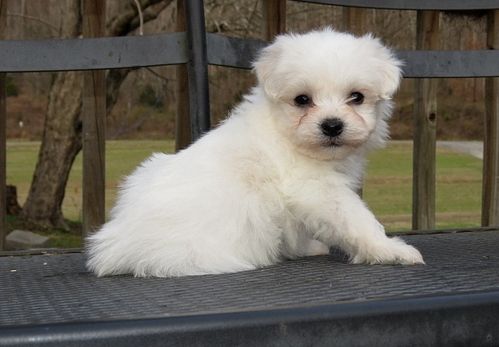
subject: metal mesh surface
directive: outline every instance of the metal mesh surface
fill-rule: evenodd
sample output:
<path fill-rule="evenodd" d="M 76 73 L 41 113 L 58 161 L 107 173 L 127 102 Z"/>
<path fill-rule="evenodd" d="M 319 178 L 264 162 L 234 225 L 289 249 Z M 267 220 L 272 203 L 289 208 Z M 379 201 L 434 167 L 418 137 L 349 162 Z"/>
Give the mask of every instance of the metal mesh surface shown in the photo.
<path fill-rule="evenodd" d="M 461 233 L 408 236 L 404 238 L 419 249 L 427 262 L 427 266 L 351 265 L 346 262 L 340 253 L 285 262 L 261 269 L 231 274 L 198 276 L 166 279 L 152 278 L 147 279 L 124 276 L 97 278 L 84 268 L 84 254 L 44 255 L 0 258 L 0 326 L 82 321 L 162 317 L 173 315 L 252 310 L 343 302 L 451 293 L 461 293 L 488 290 L 499 290 L 499 230 Z"/>

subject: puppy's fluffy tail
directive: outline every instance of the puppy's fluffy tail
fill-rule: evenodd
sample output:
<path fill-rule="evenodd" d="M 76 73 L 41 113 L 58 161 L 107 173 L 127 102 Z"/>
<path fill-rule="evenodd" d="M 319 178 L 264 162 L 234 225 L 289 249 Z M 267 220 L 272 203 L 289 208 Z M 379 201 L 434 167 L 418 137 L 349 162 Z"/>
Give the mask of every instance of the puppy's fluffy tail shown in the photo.
<path fill-rule="evenodd" d="M 236 255 L 229 252 L 223 252 L 215 253 L 211 251 L 213 247 L 204 247 L 198 243 L 181 241 L 170 239 L 165 243 L 158 239 L 155 243 L 150 239 L 143 240 L 131 237 L 123 237 L 123 227 L 110 221 L 98 232 L 86 239 L 86 252 L 88 256 L 86 265 L 88 270 L 95 273 L 98 277 L 125 274 L 132 274 L 137 277 L 171 277 L 223 273 L 255 269 L 256 266 Z"/>
<path fill-rule="evenodd" d="M 106 234 L 114 232 L 106 224 L 102 230 L 90 236 L 86 239 L 85 248 L 87 256 L 87 264 L 86 262 L 87 269 L 95 273 L 98 277 L 109 275 L 113 275 L 122 274 L 128 272 L 123 268 L 124 264 L 120 263 L 120 259 L 124 259 L 117 249 L 115 243 L 113 246 L 113 241 Z"/>

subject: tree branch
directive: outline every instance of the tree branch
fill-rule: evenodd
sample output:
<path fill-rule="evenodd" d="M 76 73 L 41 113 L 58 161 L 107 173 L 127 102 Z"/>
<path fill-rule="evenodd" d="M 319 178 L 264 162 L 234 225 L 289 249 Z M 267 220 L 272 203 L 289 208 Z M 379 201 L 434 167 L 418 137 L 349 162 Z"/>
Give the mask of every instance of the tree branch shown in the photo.
<path fill-rule="evenodd" d="M 161 12 L 173 2 L 173 0 L 168 0 L 157 5 L 153 5 L 147 9 L 143 9 L 143 19 L 144 23 L 154 20 L 158 17 Z M 140 26 L 140 19 L 137 15 L 130 23 L 129 27 L 131 31 L 135 30 L 136 28 Z"/>
<path fill-rule="evenodd" d="M 137 8 L 136 8 L 131 1 L 129 8 L 111 19 L 108 23 L 108 33 L 112 36 L 125 36 L 137 28 L 140 24 Z M 128 68 L 126 69 L 114 69 L 109 71 L 107 75 L 107 81 L 106 104 L 108 115 L 117 101 L 120 87 L 123 82 L 132 68 Z M 140 4 L 143 11 L 144 23 L 155 19 L 167 7 L 174 1 L 172 0 L 140 0 Z"/>
<path fill-rule="evenodd" d="M 107 27 L 108 34 L 111 36 L 125 36 L 137 28 L 140 24 L 138 13 L 138 10 L 132 0 L 127 7 L 118 14 L 108 20 Z M 140 0 L 140 6 L 144 14 L 144 22 L 146 22 L 155 19 L 163 9 L 173 2 L 173 0 Z M 161 3 L 162 6 L 155 6 L 154 9 L 148 9 L 152 6 Z"/>

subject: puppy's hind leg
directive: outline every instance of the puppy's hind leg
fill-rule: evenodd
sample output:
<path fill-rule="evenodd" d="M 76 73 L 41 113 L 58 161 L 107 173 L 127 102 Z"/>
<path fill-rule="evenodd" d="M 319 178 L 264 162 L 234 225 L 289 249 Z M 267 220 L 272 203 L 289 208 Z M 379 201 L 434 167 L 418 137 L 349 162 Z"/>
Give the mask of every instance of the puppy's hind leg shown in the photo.
<path fill-rule="evenodd" d="M 294 231 L 289 233 L 285 235 L 281 249 L 284 256 L 288 258 L 293 259 L 297 257 L 310 256 L 325 255 L 329 254 L 329 247 L 321 241 L 313 239 L 306 232 L 301 229 L 306 228 L 302 225 L 298 225 Z M 291 226 L 289 229 L 293 229 Z"/>
<path fill-rule="evenodd" d="M 298 246 L 298 252 L 304 256 L 312 256 L 325 255 L 329 254 L 329 248 L 327 245 L 320 241 L 313 239 L 309 238 L 305 238 Z"/>

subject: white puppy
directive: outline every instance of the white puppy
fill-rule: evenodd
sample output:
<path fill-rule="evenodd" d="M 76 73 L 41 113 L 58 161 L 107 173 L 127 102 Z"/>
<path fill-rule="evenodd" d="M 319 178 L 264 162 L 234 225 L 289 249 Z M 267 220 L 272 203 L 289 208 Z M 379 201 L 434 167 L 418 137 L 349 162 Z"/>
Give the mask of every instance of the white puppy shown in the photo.
<path fill-rule="evenodd" d="M 420 253 L 400 239 L 387 237 L 383 228 L 356 193 L 361 178 L 367 152 L 382 145 L 387 137 L 387 121 L 391 112 L 391 97 L 398 87 L 401 76 L 400 63 L 386 47 L 370 35 L 359 37 L 326 29 L 305 34 L 278 36 L 274 43 L 263 50 L 253 66 L 259 83 L 222 125 L 211 131 L 185 150 L 174 155 L 154 154 L 125 180 L 109 222 L 87 240 L 88 268 L 99 276 L 130 273 L 136 276 L 181 276 L 233 272 L 252 269 L 276 263 L 285 258 L 327 254 L 330 246 L 338 246 L 350 255 L 352 263 L 415 264 L 424 262 Z"/>

